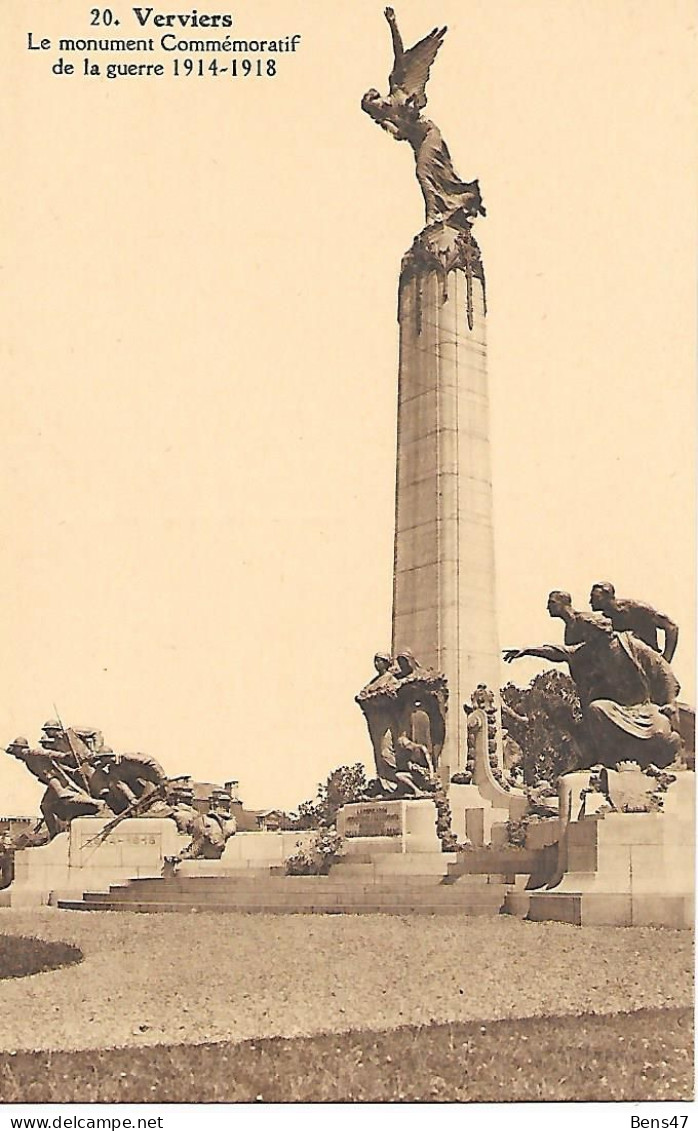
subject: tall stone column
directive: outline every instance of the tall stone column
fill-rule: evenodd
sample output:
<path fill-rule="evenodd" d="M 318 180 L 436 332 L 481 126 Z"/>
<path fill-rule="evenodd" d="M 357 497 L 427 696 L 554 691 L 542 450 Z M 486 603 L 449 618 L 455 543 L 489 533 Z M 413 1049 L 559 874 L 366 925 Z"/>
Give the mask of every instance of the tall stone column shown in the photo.
<path fill-rule="evenodd" d="M 464 766 L 466 753 L 466 719 L 462 708 L 479 682 L 498 692 L 500 681 L 499 645 L 496 619 L 493 512 L 489 435 L 485 283 L 479 249 L 469 230 L 436 222 L 423 231 L 403 260 L 399 296 L 400 342 L 393 609 L 393 656 L 408 648 L 421 663 L 446 674 L 449 688 L 449 710 L 440 770 L 445 783 Z"/>

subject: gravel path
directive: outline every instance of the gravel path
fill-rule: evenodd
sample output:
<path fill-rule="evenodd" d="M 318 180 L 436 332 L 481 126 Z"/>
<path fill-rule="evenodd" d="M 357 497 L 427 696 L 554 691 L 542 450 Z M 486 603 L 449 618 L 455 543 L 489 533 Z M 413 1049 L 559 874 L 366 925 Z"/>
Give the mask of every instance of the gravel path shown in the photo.
<path fill-rule="evenodd" d="M 385 1029 L 404 1024 L 622 1010 L 689 1005 L 693 998 L 692 934 L 651 928 L 578 928 L 561 924 L 535 924 L 508 917 L 263 915 L 83 913 L 0 909 L 0 934 L 21 934 L 76 943 L 85 953 L 85 961 L 77 966 L 21 979 L 0 981 L 1 1048 L 5 1050 L 90 1048 L 231 1040 L 277 1035 L 289 1036 L 360 1028 Z"/>

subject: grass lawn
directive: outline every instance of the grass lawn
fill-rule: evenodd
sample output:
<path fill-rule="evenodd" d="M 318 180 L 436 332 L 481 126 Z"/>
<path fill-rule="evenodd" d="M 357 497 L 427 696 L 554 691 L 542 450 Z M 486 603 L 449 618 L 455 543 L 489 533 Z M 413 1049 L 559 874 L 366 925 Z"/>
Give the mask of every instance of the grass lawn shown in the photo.
<path fill-rule="evenodd" d="M 694 970 L 691 933 L 647 928 L 600 928 L 528 923 L 509 917 L 408 916 L 139 915 L 5 910 L 0 915 L 0 953 L 8 956 L 4 972 L 29 972 L 28 958 L 12 968 L 9 959 L 19 935 L 37 935 L 25 945 L 49 947 L 59 959 L 85 954 L 80 964 L 0 981 L 0 1100 L 6 1103 L 79 1102 L 299 1102 L 627 1100 L 690 1099 L 692 1094 L 692 1003 Z"/>
<path fill-rule="evenodd" d="M 53 970 L 80 962 L 83 958 L 83 953 L 78 947 L 59 941 L 48 941 L 37 938 L 1 934 L 0 939 L 0 979 L 19 978 L 47 971 Z"/>
<path fill-rule="evenodd" d="M 85 954 L 82 963 L 32 977 L 0 980 L 0 1049 L 6 1052 L 88 1050 L 132 1046 L 236 1044 L 263 1038 L 303 1038 L 341 1032 L 381 1032 L 398 1028 L 500 1020 L 689 1007 L 693 999 L 693 961 L 691 933 L 647 928 L 581 928 L 552 923 L 526 923 L 512 917 L 406 916 L 369 915 L 359 916 L 188 915 L 78 914 L 51 910 L 21 911 L 6 909 L 0 913 L 0 938 L 32 934 L 47 942 L 72 944 Z"/>
<path fill-rule="evenodd" d="M 389 1101 L 472 1102 L 690 1100 L 693 1094 L 692 1012 L 686 1008 L 613 1014 L 409 1026 L 387 1032 L 363 1031 L 292 1039 L 272 1038 L 234 1043 L 126 1048 L 96 1052 L 0 1054 L 0 1098 L 4 1103 L 89 1102 L 374 1102 Z"/>

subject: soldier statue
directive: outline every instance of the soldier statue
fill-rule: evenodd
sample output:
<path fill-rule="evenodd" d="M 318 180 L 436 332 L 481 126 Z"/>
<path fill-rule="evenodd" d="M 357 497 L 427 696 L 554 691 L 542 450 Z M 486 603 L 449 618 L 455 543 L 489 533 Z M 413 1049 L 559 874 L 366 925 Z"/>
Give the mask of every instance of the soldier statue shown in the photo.
<path fill-rule="evenodd" d="M 96 800 L 77 782 L 77 771 L 72 756 L 58 751 L 50 753 L 44 750 L 31 749 L 26 737 L 17 737 L 9 744 L 5 751 L 25 765 L 32 775 L 46 787 L 39 807 L 50 839 L 63 832 L 76 816 L 95 816 L 103 810 L 103 806 Z"/>

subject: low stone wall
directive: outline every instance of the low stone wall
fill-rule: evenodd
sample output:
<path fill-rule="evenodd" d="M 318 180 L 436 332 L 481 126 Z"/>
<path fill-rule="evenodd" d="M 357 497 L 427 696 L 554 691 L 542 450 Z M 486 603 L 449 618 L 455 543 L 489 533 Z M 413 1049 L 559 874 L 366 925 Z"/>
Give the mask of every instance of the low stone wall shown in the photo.
<path fill-rule="evenodd" d="M 301 847 L 307 846 L 317 833 L 312 830 L 304 831 L 253 832 L 238 833 L 228 841 L 220 862 L 209 861 L 208 864 L 219 864 L 227 870 L 236 869 L 257 869 L 281 865 Z"/>
<path fill-rule="evenodd" d="M 55 902 L 58 897 L 90 890 L 99 890 L 133 878 L 157 877 L 161 874 L 165 857 L 175 855 L 189 843 L 190 838 L 179 834 L 173 821 L 165 818 L 130 818 L 123 821 L 101 841 L 98 836 L 108 823 L 108 818 L 86 817 L 73 820 L 68 832 L 60 834 L 47 844 L 18 851 L 15 857 L 15 877 L 11 886 L 0 893 L 0 906 L 35 906 Z"/>
<path fill-rule="evenodd" d="M 18 851 L 15 860 L 15 879 L 9 888 L 0 892 L 0 906 L 22 907 L 52 904 L 84 893 L 107 890 L 110 886 L 134 879 L 158 878 L 162 875 L 165 858 L 175 856 L 190 843 L 190 836 L 179 834 L 173 821 L 166 818 L 129 818 L 121 823 L 100 842 L 99 834 L 108 822 L 106 818 L 79 818 L 72 822 L 69 832 L 59 835 L 47 845 Z M 280 866 L 303 845 L 307 845 L 316 833 L 310 831 L 296 832 L 254 832 L 237 834 L 228 841 L 221 860 L 184 861 L 180 867 L 183 874 L 215 875 Z"/>

